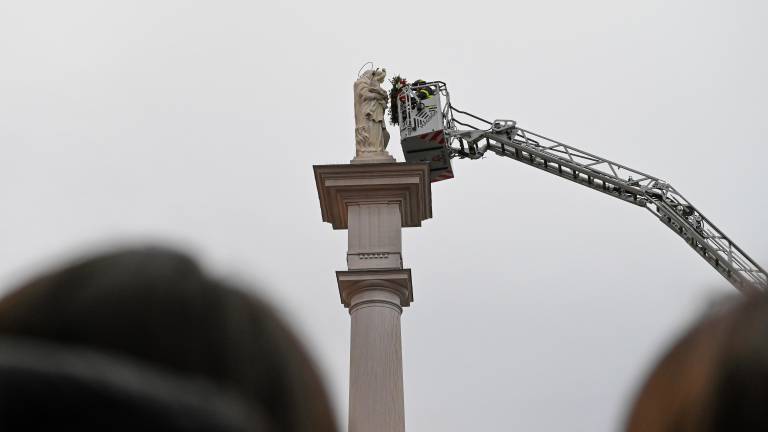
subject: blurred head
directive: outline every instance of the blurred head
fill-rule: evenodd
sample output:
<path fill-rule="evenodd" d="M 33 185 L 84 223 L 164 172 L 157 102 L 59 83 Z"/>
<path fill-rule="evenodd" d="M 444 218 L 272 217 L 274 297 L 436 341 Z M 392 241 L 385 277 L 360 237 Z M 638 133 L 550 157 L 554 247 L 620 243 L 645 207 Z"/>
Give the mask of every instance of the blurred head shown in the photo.
<path fill-rule="evenodd" d="M 641 389 L 628 419 L 627 432 L 660 432 L 664 431 L 689 432 L 752 431 L 768 430 L 768 337 L 768 297 L 760 295 L 736 300 L 720 306 L 703 318 L 680 339 L 658 363 Z"/>
<path fill-rule="evenodd" d="M 44 275 L 24 285 L 0 301 L 0 339 L 32 341 L 54 347 L 92 350 L 127 363 L 143 365 L 172 382 L 181 381 L 204 382 L 240 399 L 277 431 L 335 431 L 335 426 L 328 400 L 314 368 L 295 337 L 268 307 L 259 301 L 205 274 L 193 260 L 177 252 L 159 249 L 141 249 L 120 251 L 89 258 L 60 270 Z"/>

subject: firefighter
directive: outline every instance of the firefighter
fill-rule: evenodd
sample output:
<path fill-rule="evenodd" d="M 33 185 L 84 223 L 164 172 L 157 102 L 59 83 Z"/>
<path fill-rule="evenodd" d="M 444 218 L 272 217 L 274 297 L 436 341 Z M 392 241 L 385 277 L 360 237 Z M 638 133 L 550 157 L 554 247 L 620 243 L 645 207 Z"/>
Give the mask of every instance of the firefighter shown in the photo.
<path fill-rule="evenodd" d="M 416 89 L 416 94 L 419 100 L 423 100 L 431 98 L 435 93 L 435 89 L 430 86 L 425 86 L 420 88 Z M 417 80 L 412 83 L 412 87 L 422 86 L 427 83 L 423 80 Z"/>

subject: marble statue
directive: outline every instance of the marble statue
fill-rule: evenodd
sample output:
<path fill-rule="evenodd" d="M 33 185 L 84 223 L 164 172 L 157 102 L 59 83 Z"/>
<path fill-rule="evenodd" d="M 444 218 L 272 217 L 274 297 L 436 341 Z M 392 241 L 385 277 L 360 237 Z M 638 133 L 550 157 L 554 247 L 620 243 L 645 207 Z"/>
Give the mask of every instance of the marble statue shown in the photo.
<path fill-rule="evenodd" d="M 353 87 L 354 92 L 356 155 L 352 163 L 379 162 L 394 162 L 394 159 L 386 150 L 389 139 L 384 120 L 389 97 L 388 93 L 380 87 L 386 76 L 386 69 L 373 69 L 365 72 L 356 80 Z"/>

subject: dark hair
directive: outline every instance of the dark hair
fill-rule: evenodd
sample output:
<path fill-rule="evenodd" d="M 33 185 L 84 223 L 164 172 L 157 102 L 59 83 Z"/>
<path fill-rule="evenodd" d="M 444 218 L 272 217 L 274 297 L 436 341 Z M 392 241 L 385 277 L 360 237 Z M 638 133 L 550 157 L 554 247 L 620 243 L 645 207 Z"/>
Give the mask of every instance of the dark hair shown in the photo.
<path fill-rule="evenodd" d="M 175 376 L 204 381 L 238 395 L 255 411 L 261 412 L 277 431 L 335 431 L 336 427 L 326 394 L 315 370 L 295 337 L 265 304 L 222 282 L 206 275 L 192 259 L 176 251 L 154 248 L 119 251 L 89 258 L 26 284 L 0 301 L 0 337 L 49 342 L 62 346 L 88 348 L 120 358 L 146 364 Z"/>
<path fill-rule="evenodd" d="M 627 423 L 627 432 L 658 432 L 667 431 L 683 432 L 758 431 L 768 430 L 768 298 L 763 294 L 724 303 L 705 316 L 676 343 L 654 368 L 637 397 Z"/>

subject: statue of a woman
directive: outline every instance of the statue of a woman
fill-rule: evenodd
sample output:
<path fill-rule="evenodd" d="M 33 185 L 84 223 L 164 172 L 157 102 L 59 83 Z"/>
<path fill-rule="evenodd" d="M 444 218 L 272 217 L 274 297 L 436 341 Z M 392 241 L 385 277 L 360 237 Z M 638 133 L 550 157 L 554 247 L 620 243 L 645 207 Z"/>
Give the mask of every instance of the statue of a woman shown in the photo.
<path fill-rule="evenodd" d="M 379 86 L 384 82 L 386 74 L 385 68 L 365 71 L 355 82 L 353 87 L 354 93 L 356 156 L 353 162 L 394 162 L 393 158 L 386 150 L 389 139 L 389 135 L 385 127 L 384 118 L 389 97 L 386 91 Z"/>

